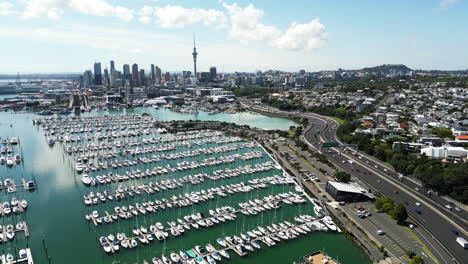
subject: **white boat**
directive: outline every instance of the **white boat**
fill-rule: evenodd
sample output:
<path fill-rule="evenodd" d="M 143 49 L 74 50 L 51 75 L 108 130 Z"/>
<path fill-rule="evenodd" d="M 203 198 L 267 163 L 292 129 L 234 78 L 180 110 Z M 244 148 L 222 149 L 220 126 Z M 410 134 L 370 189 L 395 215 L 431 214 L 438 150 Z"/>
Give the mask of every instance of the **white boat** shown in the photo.
<path fill-rule="evenodd" d="M 331 218 L 330 216 L 325 216 L 323 219 L 324 224 L 331 230 L 336 232 L 337 228 L 335 224 Z"/>
<path fill-rule="evenodd" d="M 8 155 L 6 159 L 6 165 L 8 166 L 12 166 L 14 165 L 14 161 L 11 155 Z"/>
<path fill-rule="evenodd" d="M 3 156 L 1 156 L 0 159 L 0 164 L 5 164 L 6 162 L 6 158 Z"/>
<path fill-rule="evenodd" d="M 82 172 L 84 169 L 84 167 L 82 163 L 77 163 L 75 167 L 76 167 L 76 171 L 78 172 Z"/>
<path fill-rule="evenodd" d="M 170 254 L 170 258 L 174 263 L 178 263 L 180 260 L 180 256 L 174 252 L 171 252 Z"/>
<path fill-rule="evenodd" d="M 316 205 L 315 207 L 314 205 L 314 211 L 316 215 L 316 216 L 320 217 L 324 217 L 325 215 L 324 211 L 322 207 Z"/>
<path fill-rule="evenodd" d="M 88 174 L 84 174 L 82 177 L 82 179 L 81 179 L 84 184 L 86 185 L 90 185 L 92 183 L 92 179 L 90 178 Z"/>
<path fill-rule="evenodd" d="M 10 144 L 14 145 L 19 143 L 19 142 L 18 138 L 11 138 L 10 140 Z"/>

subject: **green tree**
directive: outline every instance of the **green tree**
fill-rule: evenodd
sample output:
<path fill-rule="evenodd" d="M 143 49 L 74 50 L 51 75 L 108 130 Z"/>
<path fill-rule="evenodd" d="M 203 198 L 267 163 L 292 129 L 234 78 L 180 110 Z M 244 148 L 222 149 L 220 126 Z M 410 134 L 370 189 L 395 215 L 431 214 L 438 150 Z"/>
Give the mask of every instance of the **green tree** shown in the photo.
<path fill-rule="evenodd" d="M 347 183 L 351 180 L 351 175 L 347 172 L 341 171 L 339 171 L 335 173 L 335 177 L 336 177 L 338 181 L 342 182 Z"/>
<path fill-rule="evenodd" d="M 451 129 L 445 128 L 433 128 L 432 131 L 435 134 L 439 137 L 442 138 L 453 138 L 453 135 Z"/>
<path fill-rule="evenodd" d="M 409 263 L 410 264 L 424 264 L 424 261 L 421 256 L 417 255 L 411 259 Z"/>
<path fill-rule="evenodd" d="M 375 202 L 375 207 L 379 210 L 384 210 L 384 206 L 388 208 L 390 206 L 391 210 L 393 207 L 393 205 L 395 201 L 392 198 L 384 196 L 385 197 L 378 198 Z"/>
<path fill-rule="evenodd" d="M 408 217 L 408 214 L 406 209 L 404 205 L 400 203 L 395 206 L 395 207 L 391 212 L 392 217 L 398 222 L 396 223 L 402 224 L 405 222 Z"/>

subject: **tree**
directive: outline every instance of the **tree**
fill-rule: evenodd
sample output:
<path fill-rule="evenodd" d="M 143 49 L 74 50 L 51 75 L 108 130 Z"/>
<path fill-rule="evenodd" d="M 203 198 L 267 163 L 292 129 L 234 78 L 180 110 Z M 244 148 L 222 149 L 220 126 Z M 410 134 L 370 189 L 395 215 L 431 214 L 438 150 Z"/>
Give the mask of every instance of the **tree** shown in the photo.
<path fill-rule="evenodd" d="M 424 264 L 424 261 L 421 256 L 417 255 L 411 259 L 409 263 L 410 264 Z"/>
<path fill-rule="evenodd" d="M 432 131 L 435 134 L 439 137 L 442 138 L 453 138 L 453 135 L 451 129 L 445 128 L 433 128 Z"/>
<path fill-rule="evenodd" d="M 397 223 L 402 224 L 405 222 L 408 217 L 408 214 L 404 205 L 400 203 L 395 206 L 395 207 L 391 212 L 392 217 L 396 220 L 397 220 Z"/>
<path fill-rule="evenodd" d="M 335 173 L 335 177 L 336 177 L 338 181 L 342 182 L 347 183 L 351 180 L 351 175 L 347 172 L 341 171 L 339 171 Z"/>
<path fill-rule="evenodd" d="M 378 210 L 382 210 L 386 211 L 385 209 L 389 210 L 388 209 L 388 208 L 393 209 L 394 200 L 392 198 L 384 196 L 380 198 L 375 201 L 375 206 Z"/>

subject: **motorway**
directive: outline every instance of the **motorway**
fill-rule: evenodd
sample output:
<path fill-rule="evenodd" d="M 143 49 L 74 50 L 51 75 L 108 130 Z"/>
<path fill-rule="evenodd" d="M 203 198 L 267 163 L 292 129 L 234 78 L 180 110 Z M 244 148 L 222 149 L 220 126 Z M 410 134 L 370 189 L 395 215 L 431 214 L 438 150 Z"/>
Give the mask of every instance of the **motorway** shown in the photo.
<path fill-rule="evenodd" d="M 441 263 L 454 263 L 440 247 L 444 247 L 458 263 L 468 263 L 468 250 L 462 248 L 456 241 L 456 235 L 452 232 L 455 230 L 462 236 L 468 239 L 467 224 L 467 215 L 466 211 L 459 212 L 448 210 L 443 206 L 448 202 L 435 195 L 428 196 L 422 193 L 422 190 L 416 191 L 416 187 L 422 189 L 419 185 L 405 178 L 401 182 L 396 172 L 385 164 L 356 151 L 345 147 L 336 136 L 336 130 L 339 125 L 336 120 L 316 114 L 295 112 L 294 115 L 308 118 L 312 125 L 305 132 L 304 136 L 308 144 L 325 155 L 333 162 L 349 172 L 383 194 L 393 198 L 397 201 L 405 204 L 410 218 L 432 235 L 439 243 L 434 243 L 432 238 L 422 237 L 425 243 Z M 257 104 L 254 109 L 266 113 L 291 116 L 292 113 L 265 106 L 261 106 Z M 339 142 L 339 148 L 322 148 L 327 151 L 320 151 L 322 142 Z M 243 105 L 252 106 L 246 101 L 242 101 Z M 417 201 L 421 206 L 415 205 Z M 420 214 L 415 211 L 420 210 Z"/>

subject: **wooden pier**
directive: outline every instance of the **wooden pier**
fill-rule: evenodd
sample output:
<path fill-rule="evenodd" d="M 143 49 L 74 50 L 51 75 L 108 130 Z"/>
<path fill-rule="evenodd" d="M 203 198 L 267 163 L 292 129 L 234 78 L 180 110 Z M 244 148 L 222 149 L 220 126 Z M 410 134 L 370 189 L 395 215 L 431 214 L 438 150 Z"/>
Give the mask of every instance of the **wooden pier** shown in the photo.
<path fill-rule="evenodd" d="M 10 187 L 12 187 L 12 189 L 11 193 L 13 193 L 17 191 L 17 187 L 21 187 L 25 189 L 23 190 L 27 190 L 30 188 L 28 188 L 26 180 L 23 178 L 21 179 L 22 183 L 20 184 L 15 184 L 14 180 L 12 180 L 12 184 L 6 185 L 4 185 L 0 186 L 0 191 L 2 190 L 6 190 Z"/>
<path fill-rule="evenodd" d="M 34 264 L 33 259 L 31 251 L 28 247 L 26 250 L 26 257 L 22 258 L 13 259 L 12 261 L 7 261 L 6 256 L 7 255 L 1 255 L 0 257 L 1 263 L 8 263 L 15 264 L 20 263 L 27 262 L 27 264 Z"/>
<path fill-rule="evenodd" d="M 110 222 L 112 222 L 116 219 L 111 218 L 116 216 L 120 218 L 117 219 L 125 218 L 123 219 L 128 219 L 128 218 L 125 213 L 119 214 L 111 214 L 107 211 L 104 211 L 105 216 L 98 217 L 96 218 L 92 216 L 90 216 L 91 220 L 92 220 L 94 225 L 97 226 L 100 224 L 99 221 L 102 223 L 107 216 L 110 220 Z M 153 206 L 153 211 L 148 211 L 147 209 L 147 212 L 151 213 L 155 213 L 159 210 L 162 209 L 161 206 L 164 206 L 164 208 L 171 208 L 166 205 L 170 204 L 172 205 L 177 201 L 171 200 L 173 201 L 162 202 L 161 204 L 157 204 Z M 243 185 L 237 188 L 233 188 L 234 193 L 225 193 L 227 197 L 228 194 L 234 194 L 242 191 L 238 189 L 246 188 L 250 187 L 254 189 L 254 190 L 260 188 L 258 184 L 252 184 L 250 185 Z M 269 203 L 276 202 L 283 200 L 283 198 L 279 199 L 276 199 L 272 201 L 269 201 Z M 210 193 L 205 195 L 213 195 L 218 194 L 219 196 L 218 192 L 212 192 Z M 239 209 L 232 213 L 237 213 L 241 211 L 243 209 Z M 246 209 L 250 208 L 251 209 L 250 207 L 246 208 Z M 238 190 L 238 192 L 235 191 Z M 147 206 L 145 209 L 146 210 Z"/>
<path fill-rule="evenodd" d="M 21 222 L 23 226 L 21 229 L 16 229 L 16 226 L 13 226 L 13 230 L 12 231 L 16 233 L 18 232 L 22 232 L 24 231 L 26 237 L 29 237 L 29 230 L 27 225 L 25 221 Z M 3 238 L 1 242 L 6 242 L 10 241 L 7 236 L 7 226 L 2 226 L 3 233 L 2 234 L 2 238 Z"/>

